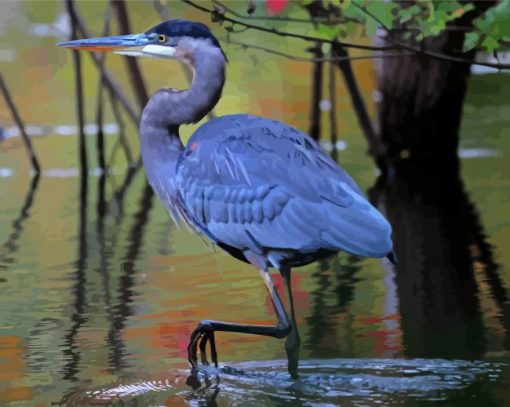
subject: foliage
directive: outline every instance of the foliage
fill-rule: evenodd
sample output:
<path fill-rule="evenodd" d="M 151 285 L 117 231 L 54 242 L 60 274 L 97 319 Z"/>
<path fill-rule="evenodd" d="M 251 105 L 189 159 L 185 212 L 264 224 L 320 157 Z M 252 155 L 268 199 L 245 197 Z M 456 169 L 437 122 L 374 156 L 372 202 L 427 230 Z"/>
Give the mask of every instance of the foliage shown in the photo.
<path fill-rule="evenodd" d="M 474 21 L 475 31 L 468 33 L 466 37 L 465 45 L 466 49 L 472 49 L 480 46 L 488 51 L 494 51 L 505 45 L 510 45 L 510 0 L 502 0 L 498 5 L 490 9 L 482 16 Z"/>
<path fill-rule="evenodd" d="M 404 29 L 404 38 L 418 41 L 440 34 L 450 25 L 468 12 L 475 9 L 475 5 L 471 2 L 463 2 L 456 0 L 417 0 L 405 7 L 398 0 L 324 0 L 323 4 L 337 15 L 347 18 L 346 24 L 331 24 L 325 23 L 319 24 L 317 30 L 319 34 L 329 39 L 337 37 L 345 38 L 351 35 L 361 27 L 367 35 L 373 35 L 378 27 L 382 27 L 386 29 Z M 464 47 L 465 51 L 474 49 L 492 52 L 510 44 L 510 0 L 503 0 L 472 21 L 473 29 L 466 32 Z M 315 0 L 302 0 L 302 6 L 310 6 Z"/>

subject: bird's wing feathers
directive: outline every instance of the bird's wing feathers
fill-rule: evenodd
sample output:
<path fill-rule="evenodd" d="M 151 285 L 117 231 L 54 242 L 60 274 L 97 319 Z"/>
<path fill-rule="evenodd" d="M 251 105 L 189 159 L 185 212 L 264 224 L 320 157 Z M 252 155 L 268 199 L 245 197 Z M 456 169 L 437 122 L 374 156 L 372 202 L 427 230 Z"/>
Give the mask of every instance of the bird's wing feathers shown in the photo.
<path fill-rule="evenodd" d="M 234 115 L 216 119 L 201 127 L 189 141 L 177 170 L 177 179 L 182 200 L 194 223 L 214 240 L 240 249 L 263 250 L 268 248 L 313 251 L 319 249 L 341 249 L 361 255 L 386 255 L 373 245 L 381 233 L 373 223 L 385 219 L 366 200 L 353 180 L 326 155 L 312 139 L 295 129 L 282 123 L 247 115 Z"/>

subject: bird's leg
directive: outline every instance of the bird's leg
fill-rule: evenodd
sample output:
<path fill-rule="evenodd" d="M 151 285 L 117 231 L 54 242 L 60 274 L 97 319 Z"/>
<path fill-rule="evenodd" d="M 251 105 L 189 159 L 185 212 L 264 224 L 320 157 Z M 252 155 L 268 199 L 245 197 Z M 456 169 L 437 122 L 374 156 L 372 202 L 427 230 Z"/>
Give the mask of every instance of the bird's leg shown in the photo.
<path fill-rule="evenodd" d="M 214 332 L 207 332 L 202 335 L 199 345 L 201 357 L 202 364 L 207 365 L 209 364 L 207 359 L 206 352 L 206 347 L 207 341 L 209 341 L 211 350 L 211 359 L 213 363 L 216 367 L 218 366 L 217 357 L 217 353 L 215 343 Z"/>
<path fill-rule="evenodd" d="M 199 344 L 201 359 L 202 364 L 205 365 L 209 365 L 206 354 L 206 345 L 209 338 L 209 334 L 207 333 L 206 333 L 201 336 L 201 338 Z"/>
<path fill-rule="evenodd" d="M 291 283 L 291 271 L 289 266 L 285 266 L 280 269 L 281 274 L 284 279 L 286 288 L 286 292 L 290 307 L 291 317 L 291 330 L 286 340 L 285 345 L 288 361 L 288 370 L 292 378 L 295 379 L 299 378 L 298 369 L 300 345 L 300 338 L 295 317 Z"/>
<path fill-rule="evenodd" d="M 200 343 L 200 348 L 205 355 L 205 349 L 206 341 L 209 340 L 211 347 L 211 356 L 214 364 L 217 368 L 217 357 L 214 336 L 214 331 L 233 332 L 244 333 L 282 338 L 288 335 L 291 329 L 290 323 L 280 298 L 274 286 L 271 278 L 266 268 L 257 269 L 265 282 L 278 318 L 278 322 L 276 326 L 238 324 L 207 320 L 201 321 L 191 335 L 188 347 L 188 359 L 193 373 L 195 373 L 198 367 L 197 360 L 197 346 L 201 337 L 205 336 L 206 339 L 202 339 Z M 205 356 L 202 356 L 202 360 L 206 360 Z"/>

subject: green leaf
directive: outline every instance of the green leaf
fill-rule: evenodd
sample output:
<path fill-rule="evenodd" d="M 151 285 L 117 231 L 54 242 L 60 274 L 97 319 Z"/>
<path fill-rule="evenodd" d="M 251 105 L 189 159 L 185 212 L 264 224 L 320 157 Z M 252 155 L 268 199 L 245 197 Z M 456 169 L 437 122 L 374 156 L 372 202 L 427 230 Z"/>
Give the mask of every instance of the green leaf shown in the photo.
<path fill-rule="evenodd" d="M 421 10 L 420 9 L 417 5 L 413 5 L 413 6 L 406 8 L 401 8 L 398 12 L 397 19 L 403 24 L 413 19 L 414 19 L 415 16 L 419 14 Z"/>
<path fill-rule="evenodd" d="M 429 30 L 428 30 L 431 35 L 437 35 L 443 31 L 446 26 L 446 25 L 445 21 L 441 20 L 438 20 L 429 26 Z"/>
<path fill-rule="evenodd" d="M 382 23 L 384 27 L 389 28 L 393 26 L 393 11 L 397 6 L 395 3 L 376 0 L 368 3 L 365 7 L 368 12 L 376 17 L 376 19 Z"/>
<path fill-rule="evenodd" d="M 403 38 L 406 40 L 411 40 L 413 36 L 412 32 L 404 32 L 403 34 Z"/>
<path fill-rule="evenodd" d="M 502 41 L 507 41 L 510 36 L 510 0 L 502 0 L 495 6 L 490 8 L 482 15 L 473 21 L 474 31 L 466 35 L 464 43 L 464 50 L 473 49 L 479 47 L 487 51 L 492 52 L 500 48 Z"/>
<path fill-rule="evenodd" d="M 470 32 L 466 34 L 464 42 L 464 51 L 468 51 L 473 49 L 477 47 L 479 43 L 480 39 L 480 34 L 477 32 Z"/>
<path fill-rule="evenodd" d="M 318 33 L 323 35 L 324 36 L 328 39 L 332 40 L 339 35 L 339 26 L 328 25 L 320 23 L 318 26 L 317 31 Z"/>
<path fill-rule="evenodd" d="M 371 18 L 370 18 L 366 20 L 365 26 L 366 34 L 370 36 L 373 36 L 376 32 L 380 24 L 378 22 Z"/>
<path fill-rule="evenodd" d="M 486 37 L 482 43 L 481 46 L 488 52 L 492 52 L 499 48 L 499 43 L 495 38 L 491 37 Z"/>
<path fill-rule="evenodd" d="M 351 0 L 335 0 L 340 3 L 340 7 L 341 9 L 345 9 L 349 7 L 351 4 Z"/>

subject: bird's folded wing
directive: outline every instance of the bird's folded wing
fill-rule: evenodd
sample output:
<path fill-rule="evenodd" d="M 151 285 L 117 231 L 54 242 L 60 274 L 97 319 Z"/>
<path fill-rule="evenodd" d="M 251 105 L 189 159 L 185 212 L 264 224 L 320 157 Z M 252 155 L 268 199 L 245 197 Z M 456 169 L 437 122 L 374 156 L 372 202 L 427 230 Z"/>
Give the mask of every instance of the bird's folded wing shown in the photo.
<path fill-rule="evenodd" d="M 341 249 L 361 255 L 386 255 L 377 251 L 377 221 L 383 218 L 365 199 L 352 179 L 341 169 L 306 135 L 281 123 L 257 118 L 253 122 L 243 121 L 244 125 L 229 127 L 222 139 L 200 137 L 200 130 L 190 141 L 178 169 L 178 184 L 183 203 L 197 226 L 217 242 L 241 249 L 288 249 L 304 251 L 313 251 L 319 249 Z"/>

